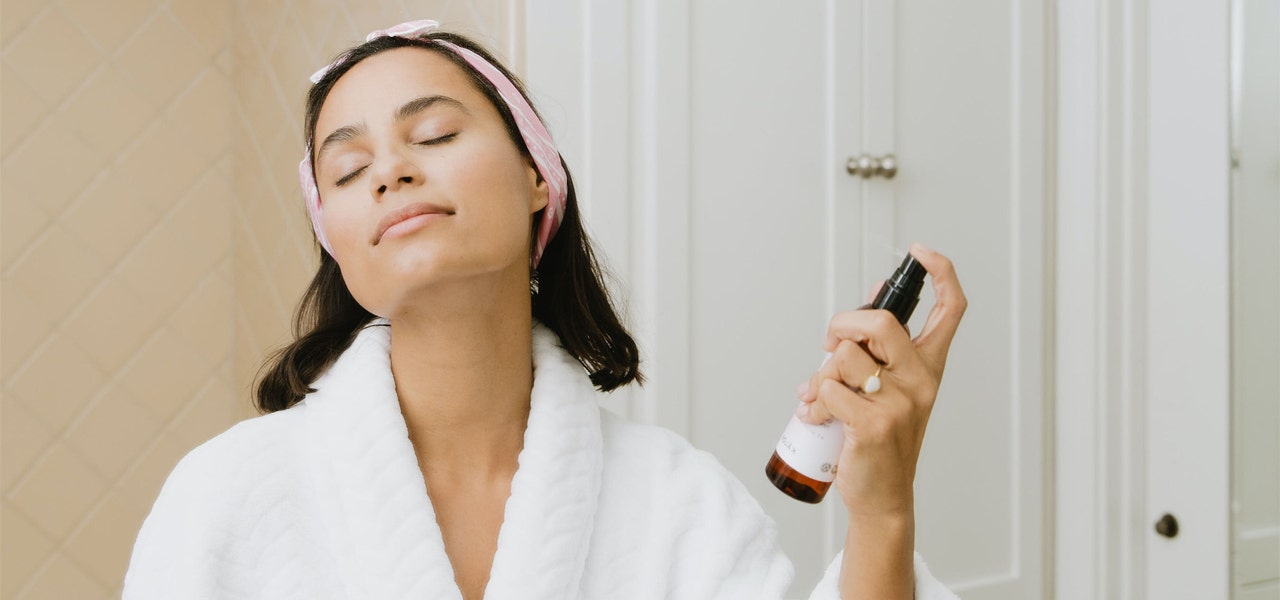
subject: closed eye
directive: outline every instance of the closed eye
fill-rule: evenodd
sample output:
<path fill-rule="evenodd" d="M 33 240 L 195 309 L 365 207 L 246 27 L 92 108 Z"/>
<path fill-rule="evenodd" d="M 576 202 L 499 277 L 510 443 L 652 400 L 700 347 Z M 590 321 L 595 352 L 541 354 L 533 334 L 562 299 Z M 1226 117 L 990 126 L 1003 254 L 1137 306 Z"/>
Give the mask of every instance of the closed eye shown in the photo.
<path fill-rule="evenodd" d="M 459 134 L 453 133 L 442 136 L 417 143 L 417 145 L 429 146 L 438 145 L 450 141 Z M 358 177 L 368 166 L 364 166 L 344 176 L 335 182 L 335 187 L 341 187 Z"/>
<path fill-rule="evenodd" d="M 418 145 L 423 145 L 428 146 L 441 144 L 451 140 L 457 136 L 457 132 L 421 142 L 418 142 Z"/>
<path fill-rule="evenodd" d="M 335 187 L 341 187 L 348 183 L 360 175 L 367 167 L 367 166 L 358 169 L 346 175 L 339 179 L 335 183 Z"/>

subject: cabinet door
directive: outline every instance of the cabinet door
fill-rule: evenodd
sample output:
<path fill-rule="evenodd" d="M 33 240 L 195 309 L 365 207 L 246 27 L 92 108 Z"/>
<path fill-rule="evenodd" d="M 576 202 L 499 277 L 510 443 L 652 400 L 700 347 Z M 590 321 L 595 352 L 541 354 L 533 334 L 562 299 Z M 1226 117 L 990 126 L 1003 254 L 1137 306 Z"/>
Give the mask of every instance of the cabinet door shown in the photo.
<path fill-rule="evenodd" d="M 797 569 L 791 597 L 805 597 L 844 541 L 844 525 L 841 500 L 833 490 L 821 505 L 804 504 L 782 494 L 767 481 L 763 471 L 796 405 L 795 388 L 820 366 L 827 323 L 835 312 L 860 306 L 865 292 L 858 266 L 863 229 L 858 219 L 862 185 L 843 173 L 845 149 L 857 148 L 859 67 L 852 59 L 862 53 L 857 36 L 838 32 L 859 30 L 860 12 L 847 10 L 849 3 L 731 1 L 692 1 L 690 14 L 689 85 L 690 240 L 689 255 L 689 437 L 695 445 L 713 453 L 744 482 L 779 526 L 781 543 Z"/>
<path fill-rule="evenodd" d="M 864 113 L 868 153 L 895 152 L 900 172 L 891 182 L 867 181 L 867 201 L 881 221 L 864 224 L 880 231 L 891 229 L 900 247 L 918 239 L 951 256 L 969 299 L 969 309 L 953 346 L 917 474 L 917 546 L 942 579 L 967 598 L 1040 598 L 1047 579 L 1043 562 L 1049 518 L 1046 487 L 1051 451 L 1046 418 L 1052 397 L 1045 373 L 1051 314 L 1045 310 L 1054 274 L 1046 237 L 1046 91 L 1049 70 L 1048 23 L 1043 2 L 928 2 L 866 3 L 887 24 L 867 31 L 893 31 L 891 42 L 872 35 L 866 39 L 882 44 L 867 51 L 866 62 L 874 65 L 882 53 L 892 55 L 893 69 L 868 70 L 863 96 L 892 95 L 895 109 L 892 123 Z M 918 332 L 925 316 L 921 310 L 911 330 Z"/>
<path fill-rule="evenodd" d="M 624 178 L 579 174 L 580 193 L 594 235 L 603 239 L 644 349 L 651 384 L 607 398 L 605 406 L 672 428 L 715 456 L 740 478 L 779 525 L 781 542 L 797 568 L 791 597 L 805 597 L 843 542 L 845 519 L 838 495 L 815 507 L 786 498 L 766 481 L 762 470 L 795 406 L 794 389 L 819 366 L 826 326 L 833 313 L 861 306 L 872 283 L 889 275 L 913 240 L 952 256 L 971 304 L 954 345 L 917 474 L 917 547 L 938 577 L 967 598 L 1034 598 L 1044 588 L 1046 436 L 1046 284 L 1053 274 L 1045 253 L 1045 154 L 1046 19 L 1042 2 L 787 2 L 756 0 L 673 0 L 591 4 L 540 0 L 527 4 L 528 75 L 535 94 L 556 99 L 548 112 L 571 165 L 626 165 Z M 863 155 L 897 157 L 896 177 L 863 179 L 846 173 L 846 160 Z M 934 297 L 927 288 L 910 328 L 919 333 Z M 601 64 L 601 58 L 621 55 L 628 60 Z"/>

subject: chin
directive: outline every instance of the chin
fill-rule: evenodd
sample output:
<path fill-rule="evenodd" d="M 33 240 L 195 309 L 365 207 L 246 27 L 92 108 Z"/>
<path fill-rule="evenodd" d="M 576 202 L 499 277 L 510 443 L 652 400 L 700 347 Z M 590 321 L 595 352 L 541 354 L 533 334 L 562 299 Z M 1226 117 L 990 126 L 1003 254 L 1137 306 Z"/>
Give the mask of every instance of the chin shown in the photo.
<path fill-rule="evenodd" d="M 491 257 L 461 256 L 456 253 L 440 252 L 433 248 L 419 248 L 398 253 L 392 262 L 385 268 L 379 269 L 387 277 L 403 282 L 407 287 L 420 288 L 449 281 L 480 277 L 501 271 L 503 266 Z"/>
<path fill-rule="evenodd" d="M 441 251 L 438 245 L 426 240 L 395 240 L 398 244 L 384 250 L 385 268 L 389 268 L 400 275 L 424 270 L 433 271 L 441 268 L 452 260 L 446 253 Z"/>

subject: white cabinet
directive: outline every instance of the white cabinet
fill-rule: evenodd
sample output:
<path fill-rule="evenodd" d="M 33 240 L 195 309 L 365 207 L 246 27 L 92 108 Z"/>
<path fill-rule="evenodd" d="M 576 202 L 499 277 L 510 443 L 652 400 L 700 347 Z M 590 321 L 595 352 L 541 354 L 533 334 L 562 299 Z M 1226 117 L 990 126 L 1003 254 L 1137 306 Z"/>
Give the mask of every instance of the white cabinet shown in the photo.
<path fill-rule="evenodd" d="M 917 546 L 939 578 L 967 598 L 1034 598 L 1045 589 L 1047 460 L 1046 408 L 1052 396 L 1045 373 L 1052 266 L 1048 245 L 1046 150 L 1049 23 L 1043 2 L 781 2 L 716 0 L 609 3 L 530 0 L 526 7 L 527 78 L 575 175 L 588 224 L 622 283 L 652 382 L 643 389 L 616 393 L 604 403 L 611 408 L 676 430 L 715 455 L 740 478 L 781 526 L 783 546 L 798 569 L 792 597 L 803 597 L 843 542 L 844 510 L 835 494 L 816 508 L 784 497 L 764 479 L 763 468 L 795 405 L 794 388 L 819 366 L 826 324 L 833 313 L 861 306 L 872 283 L 889 275 L 911 242 L 920 241 L 952 257 L 971 305 L 955 341 L 917 474 Z M 846 173 L 846 160 L 863 155 L 897 158 L 897 176 L 862 178 Z M 933 302 L 927 288 L 910 328 L 918 333 Z"/>

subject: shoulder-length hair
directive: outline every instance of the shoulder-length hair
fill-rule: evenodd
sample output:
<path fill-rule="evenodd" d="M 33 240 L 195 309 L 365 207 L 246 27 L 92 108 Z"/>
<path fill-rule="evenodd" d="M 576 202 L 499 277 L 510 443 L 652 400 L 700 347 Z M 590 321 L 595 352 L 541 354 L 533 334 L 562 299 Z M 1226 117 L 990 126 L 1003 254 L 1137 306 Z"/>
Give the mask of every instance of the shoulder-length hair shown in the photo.
<path fill-rule="evenodd" d="M 606 273 L 595 256 L 589 236 L 582 227 L 574 186 L 570 175 L 563 221 L 540 259 L 538 292 L 532 296 L 532 315 L 557 334 L 564 349 L 584 366 L 597 389 L 607 392 L 634 381 L 643 386 L 636 343 L 620 321 L 603 281 Z M 293 341 L 272 353 L 261 368 L 254 392 L 257 409 L 263 414 L 288 409 L 314 390 L 311 385 L 353 341 L 360 329 L 375 318 L 352 296 L 333 257 L 321 248 L 319 267 L 298 305 L 292 322 Z M 345 59 L 311 87 L 306 100 L 305 133 L 307 147 L 313 147 L 319 111 L 336 81 L 354 65 L 371 56 L 398 47 L 417 47 L 439 53 L 462 69 L 502 116 L 509 136 L 524 156 L 531 157 L 510 111 L 493 85 L 458 55 L 435 42 L 444 41 L 475 51 L 504 73 L 528 100 L 523 84 L 478 43 L 457 34 L 436 31 L 419 38 L 383 37 L 368 41 L 344 53 Z M 544 209 L 533 216 L 539 223 Z"/>

